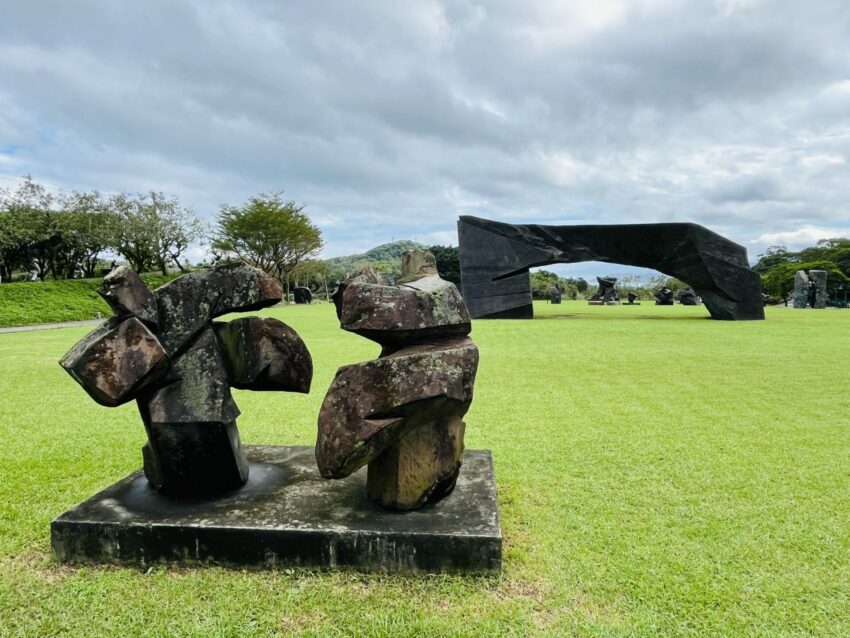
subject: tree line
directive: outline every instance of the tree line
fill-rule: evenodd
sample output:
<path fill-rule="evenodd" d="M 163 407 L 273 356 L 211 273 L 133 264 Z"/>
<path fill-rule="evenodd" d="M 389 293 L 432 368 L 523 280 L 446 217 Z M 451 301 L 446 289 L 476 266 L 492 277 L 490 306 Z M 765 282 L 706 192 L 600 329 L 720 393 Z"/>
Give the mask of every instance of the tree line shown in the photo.
<path fill-rule="evenodd" d="M 16 274 L 36 272 L 39 279 L 58 279 L 99 276 L 111 257 L 122 259 L 136 272 L 160 271 L 164 276 L 170 269 L 187 272 L 186 252 L 192 244 L 210 246 L 215 261 L 222 259 L 242 260 L 284 280 L 305 260 L 315 256 L 322 246 L 321 232 L 303 211 L 303 206 L 283 199 L 280 193 L 254 196 L 241 206 L 222 205 L 214 225 L 207 224 L 174 196 L 162 192 L 102 194 L 97 191 L 53 193 L 27 175 L 16 189 L 0 189 L 0 282 L 10 282 Z"/>

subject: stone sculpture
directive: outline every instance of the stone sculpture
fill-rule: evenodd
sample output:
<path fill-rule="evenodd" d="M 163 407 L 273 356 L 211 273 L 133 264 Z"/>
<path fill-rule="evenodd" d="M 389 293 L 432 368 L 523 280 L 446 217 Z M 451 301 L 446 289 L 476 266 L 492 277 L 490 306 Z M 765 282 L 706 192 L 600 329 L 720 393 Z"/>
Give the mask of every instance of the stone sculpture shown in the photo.
<path fill-rule="evenodd" d="M 276 319 L 251 317 L 216 323 L 213 318 L 229 313 L 256 310 L 281 301 L 281 284 L 260 270 L 236 263 L 183 275 L 152 292 L 131 269 L 121 266 L 108 273 L 98 291 L 116 313 L 73 347 L 59 363 L 100 405 L 117 406 L 136 398 L 149 442 L 143 447 L 144 473 L 154 489 L 168 494 L 210 494 L 240 487 L 248 478 L 248 466 L 235 423 L 239 412 L 229 388 L 309 392 L 312 376 L 312 361 L 306 346 L 294 330 Z"/>
<path fill-rule="evenodd" d="M 554 263 L 570 263 L 593 260 L 651 268 L 688 282 L 702 299 L 713 318 L 731 320 L 764 319 L 760 277 L 749 268 L 745 248 L 699 225 L 686 223 L 568 226 L 512 225 L 463 215 L 458 222 L 461 273 L 464 298 L 472 318 L 529 318 L 533 317 L 529 268 Z"/>
<path fill-rule="evenodd" d="M 306 286 L 296 286 L 293 290 L 293 299 L 295 304 L 312 304 L 313 295 L 312 291 Z"/>
<path fill-rule="evenodd" d="M 597 277 L 598 284 L 598 288 L 595 294 L 589 300 L 590 303 L 607 304 L 615 304 L 619 303 L 619 297 L 615 288 L 617 278 L 607 276 L 605 277 Z"/>
<path fill-rule="evenodd" d="M 798 270 L 795 274 L 795 282 L 793 296 L 793 304 L 794 308 L 825 308 L 827 300 L 826 284 L 827 282 L 827 272 L 822 270 L 811 270 L 807 273 L 803 270 Z"/>
<path fill-rule="evenodd" d="M 414 509 L 449 494 L 454 487 L 461 464 L 465 424 L 462 419 L 471 404 L 479 351 L 468 337 L 471 327 L 470 316 L 456 286 L 438 277 L 433 254 L 411 250 L 405 254 L 399 286 L 389 286 L 370 268 L 356 272 L 338 287 L 333 297 L 342 328 L 381 344 L 383 350 L 377 360 L 340 367 L 325 398 L 319 415 L 316 454 L 319 470 L 325 478 L 342 479 L 367 464 L 367 497 L 389 509 Z"/>
<path fill-rule="evenodd" d="M 627 301 L 628 305 L 640 305 L 640 301 L 637 301 L 638 297 L 639 296 L 632 292 L 627 293 Z"/>
<path fill-rule="evenodd" d="M 680 304 L 688 306 L 695 306 L 699 305 L 699 299 L 695 292 L 691 289 L 686 289 L 684 290 L 680 290 L 678 294 L 678 299 Z"/>
<path fill-rule="evenodd" d="M 674 305 L 674 294 L 672 290 L 665 286 L 663 286 L 654 293 L 655 301 L 656 305 Z"/>
<path fill-rule="evenodd" d="M 563 292 L 558 284 L 554 284 L 550 292 L 550 304 L 562 304 L 562 296 Z"/>

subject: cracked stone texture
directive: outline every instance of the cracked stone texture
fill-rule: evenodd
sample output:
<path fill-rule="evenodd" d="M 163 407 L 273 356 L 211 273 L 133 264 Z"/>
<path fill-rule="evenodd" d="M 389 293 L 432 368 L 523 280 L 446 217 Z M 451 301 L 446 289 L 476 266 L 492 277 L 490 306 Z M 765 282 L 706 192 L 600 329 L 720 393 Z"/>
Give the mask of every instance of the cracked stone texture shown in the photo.
<path fill-rule="evenodd" d="M 386 449 L 367 466 L 367 495 L 369 499 L 384 506 L 399 509 L 417 509 L 429 501 L 442 498 L 453 490 L 460 470 L 464 447 L 463 443 L 465 424 L 458 415 L 428 422 L 408 432 L 394 445 Z"/>
<path fill-rule="evenodd" d="M 278 320 L 255 318 L 238 319 L 230 324 L 212 323 L 212 318 L 226 313 L 261 308 L 281 300 L 280 284 L 262 271 L 243 265 L 225 265 L 180 277 L 151 293 L 130 269 L 116 268 L 106 277 L 100 292 L 118 313 L 74 346 L 59 363 L 100 403 L 111 406 L 136 398 L 149 440 L 143 449 L 144 471 L 152 487 L 167 494 L 196 495 L 219 493 L 239 487 L 248 479 L 248 469 L 235 421 L 239 413 L 230 390 L 231 385 L 245 389 L 309 391 L 312 375 L 312 361 L 304 343 L 294 331 Z"/>
<path fill-rule="evenodd" d="M 367 284 L 386 285 L 383 279 L 371 266 L 367 266 L 355 272 L 344 281 L 339 283 L 336 289 L 332 295 L 332 300 L 335 306 L 337 317 L 341 321 L 344 295 L 346 290 L 350 285 L 359 284 Z"/>
<path fill-rule="evenodd" d="M 210 270 L 190 273 L 175 279 L 154 291 L 159 309 L 161 340 L 167 352 L 171 355 L 180 350 L 198 333 L 207 328 L 214 318 L 228 313 L 251 311 L 274 305 L 282 300 L 282 290 L 279 282 L 261 270 L 242 264 L 226 264 Z"/>
<path fill-rule="evenodd" d="M 125 266 L 119 266 L 105 276 L 102 283 L 97 292 L 108 304 L 117 316 L 121 317 L 131 315 L 156 328 L 158 321 L 158 310 L 155 295 L 134 271 Z"/>
<path fill-rule="evenodd" d="M 382 358 L 341 368 L 333 381 L 320 410 L 316 456 L 321 475 L 327 478 L 342 478 L 371 461 L 415 428 L 439 419 L 464 416 L 472 400 L 473 387 L 478 361 L 478 350 L 469 338 L 454 338 L 440 343 L 417 345 L 402 349 Z"/>
<path fill-rule="evenodd" d="M 213 327 L 227 365 L 230 385 L 236 388 L 260 391 L 285 391 L 309 393 L 313 372 L 312 358 L 304 342 L 294 330 L 281 321 L 271 318 L 248 317 L 234 320 L 226 323 L 214 322 Z"/>
<path fill-rule="evenodd" d="M 168 364 L 168 357 L 156 336 L 136 317 L 112 317 L 83 338 L 60 360 L 60 364 L 85 390 L 99 404 L 111 407 L 117 406 L 133 399 L 142 388 L 163 374 Z"/>
<path fill-rule="evenodd" d="M 730 320 L 764 320 L 760 276 L 749 268 L 745 248 L 697 224 L 681 223 L 569 226 L 512 225 L 470 216 L 461 216 L 458 223 L 461 274 L 463 295 L 472 318 L 533 318 L 529 268 L 548 264 L 599 261 L 651 268 L 687 282 L 702 299 L 712 318 Z"/>
<path fill-rule="evenodd" d="M 437 276 L 436 257 L 431 253 L 424 250 L 410 250 L 402 252 L 402 274 L 398 281 L 400 284 L 430 276 Z"/>
<path fill-rule="evenodd" d="M 342 328 L 379 343 L 384 346 L 395 346 L 442 337 L 466 336 L 471 331 L 471 321 L 462 297 L 454 284 L 433 275 L 397 287 L 367 283 L 352 283 L 347 286 L 342 298 L 340 318 Z"/>

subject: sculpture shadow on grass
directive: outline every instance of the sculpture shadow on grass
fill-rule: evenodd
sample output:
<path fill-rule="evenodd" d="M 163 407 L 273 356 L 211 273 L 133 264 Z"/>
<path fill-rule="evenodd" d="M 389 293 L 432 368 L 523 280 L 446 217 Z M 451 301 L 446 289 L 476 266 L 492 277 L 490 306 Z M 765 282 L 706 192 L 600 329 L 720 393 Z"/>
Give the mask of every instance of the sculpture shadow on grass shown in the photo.
<path fill-rule="evenodd" d="M 533 314 L 529 268 L 558 263 L 598 261 L 650 268 L 687 282 L 703 300 L 712 318 L 726 320 L 764 320 L 760 278 L 749 267 L 745 248 L 697 224 L 680 223 L 564 226 L 515 225 L 462 215 L 458 223 L 460 261 L 463 295 L 472 318 L 504 318 L 531 319 Z"/>

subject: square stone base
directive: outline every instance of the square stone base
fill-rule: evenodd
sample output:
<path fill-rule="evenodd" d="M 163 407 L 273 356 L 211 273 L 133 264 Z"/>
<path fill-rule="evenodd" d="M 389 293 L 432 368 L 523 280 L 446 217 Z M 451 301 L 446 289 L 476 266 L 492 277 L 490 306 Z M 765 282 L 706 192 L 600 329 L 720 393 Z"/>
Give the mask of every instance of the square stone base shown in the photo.
<path fill-rule="evenodd" d="M 455 490 L 443 500 L 413 512 L 388 511 L 365 499 L 366 467 L 344 480 L 325 480 L 319 475 L 312 447 L 247 446 L 251 475 L 243 488 L 214 498 L 167 497 L 152 490 L 139 470 L 53 520 L 51 527 L 53 549 L 60 561 L 75 563 L 101 562 L 145 566 L 158 562 L 186 564 L 208 563 L 273 569 L 292 566 L 319 568 L 349 567 L 366 571 L 443 572 L 499 574 L 502 543 L 490 451 L 466 450 Z"/>

